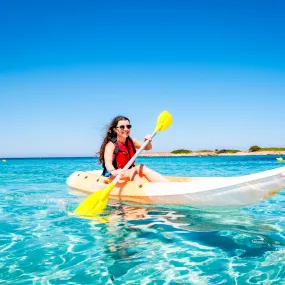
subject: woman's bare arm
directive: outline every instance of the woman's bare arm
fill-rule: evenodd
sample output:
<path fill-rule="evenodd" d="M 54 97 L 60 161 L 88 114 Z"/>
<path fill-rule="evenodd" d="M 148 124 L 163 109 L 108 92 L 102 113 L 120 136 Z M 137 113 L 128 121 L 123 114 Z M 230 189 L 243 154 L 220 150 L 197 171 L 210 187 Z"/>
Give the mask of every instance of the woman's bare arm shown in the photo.
<path fill-rule="evenodd" d="M 142 146 L 144 142 L 142 142 L 132 138 L 132 139 L 134 143 L 135 148 L 138 149 Z M 145 136 L 145 139 L 149 139 L 151 141 L 146 145 L 145 150 L 151 150 L 152 148 L 152 142 L 151 144 L 152 138 L 149 136 Z"/>
<path fill-rule="evenodd" d="M 115 148 L 115 147 L 114 143 L 110 142 L 108 142 L 105 148 L 104 155 L 104 160 L 106 169 L 110 172 L 115 169 L 112 163 L 113 159 L 113 155 Z"/>

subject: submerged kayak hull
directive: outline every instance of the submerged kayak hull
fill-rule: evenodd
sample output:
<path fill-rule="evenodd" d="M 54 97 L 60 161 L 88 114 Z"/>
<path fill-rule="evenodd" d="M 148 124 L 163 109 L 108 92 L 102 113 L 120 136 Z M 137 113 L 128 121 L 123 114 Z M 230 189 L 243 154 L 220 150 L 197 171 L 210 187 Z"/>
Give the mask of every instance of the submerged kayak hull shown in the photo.
<path fill-rule="evenodd" d="M 243 206 L 253 204 L 269 198 L 282 190 L 285 186 L 285 167 L 281 167 L 275 169 L 261 172 L 254 174 L 236 177 L 199 177 L 195 178 L 169 177 L 170 182 L 158 182 L 154 183 L 146 182 L 141 183 L 120 181 L 110 193 L 110 198 L 126 201 L 136 202 L 146 204 L 159 204 L 182 205 L 187 205 L 199 207 L 208 206 Z M 100 176 L 101 171 L 92 171 L 82 172 L 78 171 L 68 177 L 67 182 L 68 187 L 73 190 L 79 191 L 80 193 L 91 194 L 101 189 L 105 188 L 109 181 L 104 177 Z"/>

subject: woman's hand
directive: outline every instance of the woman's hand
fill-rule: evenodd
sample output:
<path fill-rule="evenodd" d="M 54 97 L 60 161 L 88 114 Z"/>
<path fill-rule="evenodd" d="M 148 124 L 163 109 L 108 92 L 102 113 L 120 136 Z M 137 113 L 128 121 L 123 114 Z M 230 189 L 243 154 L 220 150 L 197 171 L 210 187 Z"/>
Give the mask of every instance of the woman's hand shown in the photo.
<path fill-rule="evenodd" d="M 150 143 L 152 140 L 152 136 L 150 135 L 146 135 L 144 138 L 145 142 L 147 139 Z"/>
<path fill-rule="evenodd" d="M 115 169 L 117 170 L 113 170 L 110 172 L 112 176 L 122 175 L 120 176 L 123 177 L 124 177 L 125 173 L 124 173 L 123 169 Z"/>

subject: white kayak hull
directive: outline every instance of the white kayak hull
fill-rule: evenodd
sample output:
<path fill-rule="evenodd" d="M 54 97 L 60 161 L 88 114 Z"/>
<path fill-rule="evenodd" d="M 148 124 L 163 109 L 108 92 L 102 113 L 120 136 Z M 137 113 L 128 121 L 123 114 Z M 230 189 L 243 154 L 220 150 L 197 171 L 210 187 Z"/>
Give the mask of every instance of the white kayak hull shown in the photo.
<path fill-rule="evenodd" d="M 280 191 L 285 187 L 285 167 L 281 167 L 274 169 L 261 172 L 254 174 L 236 177 L 204 177 L 190 178 L 172 177 L 170 182 L 158 182 L 154 183 L 146 182 L 142 183 L 134 182 L 122 182 L 117 184 L 110 194 L 110 198 L 147 204 L 189 205 L 198 207 L 231 206 L 244 206 L 260 202 L 271 197 Z M 106 187 L 107 179 L 101 176 L 101 169 L 100 171 L 74 172 L 67 180 L 67 184 L 69 188 L 86 194 L 90 194 Z"/>

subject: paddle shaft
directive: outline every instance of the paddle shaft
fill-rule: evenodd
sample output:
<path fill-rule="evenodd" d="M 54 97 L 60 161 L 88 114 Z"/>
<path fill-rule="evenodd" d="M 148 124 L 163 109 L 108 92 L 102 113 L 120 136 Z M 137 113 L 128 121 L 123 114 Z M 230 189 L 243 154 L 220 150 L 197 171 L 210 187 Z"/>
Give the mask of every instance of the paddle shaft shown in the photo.
<path fill-rule="evenodd" d="M 125 166 L 123 169 L 123 171 L 126 171 L 132 164 L 135 160 L 140 154 L 144 149 L 150 141 L 148 140 L 147 139 L 144 143 L 135 154 L 129 161 Z M 121 176 L 121 174 L 117 175 L 115 179 L 112 181 L 115 185 L 118 182 Z M 156 132 L 155 130 L 151 136 L 152 139 L 157 133 L 157 130 Z"/>

